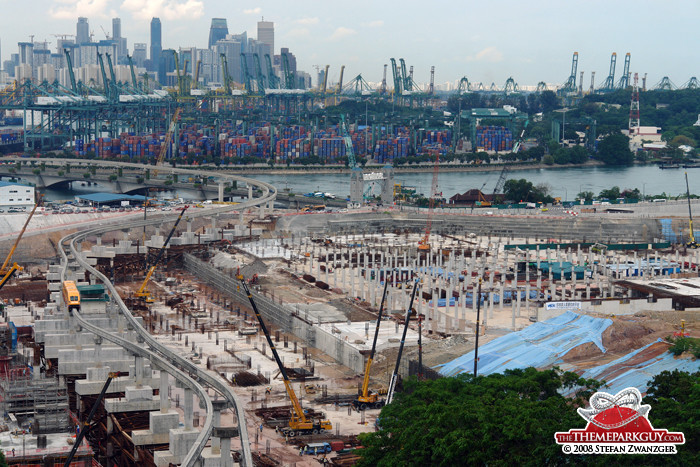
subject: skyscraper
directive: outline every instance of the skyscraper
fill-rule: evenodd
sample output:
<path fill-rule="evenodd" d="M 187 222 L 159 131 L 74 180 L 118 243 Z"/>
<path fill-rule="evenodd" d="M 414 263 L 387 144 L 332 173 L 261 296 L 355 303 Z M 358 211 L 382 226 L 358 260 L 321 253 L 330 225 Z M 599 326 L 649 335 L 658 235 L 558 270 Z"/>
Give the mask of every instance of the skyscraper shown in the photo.
<path fill-rule="evenodd" d="M 257 40 L 261 42 L 269 45 L 271 50 L 271 54 L 274 54 L 274 23 L 262 20 L 257 23 Z"/>
<path fill-rule="evenodd" d="M 88 19 L 84 17 L 79 17 L 78 19 L 76 33 L 76 43 L 80 45 L 80 44 L 89 43 L 90 39 Z"/>
<path fill-rule="evenodd" d="M 113 35 L 112 39 L 116 42 L 118 47 L 117 54 L 117 62 L 121 61 L 128 53 L 127 47 L 127 43 L 126 38 L 122 37 L 121 32 L 121 18 L 112 18 L 112 35 Z"/>
<path fill-rule="evenodd" d="M 151 22 L 150 30 L 151 38 L 151 46 L 150 55 L 152 66 L 152 71 L 158 71 L 159 69 L 160 58 L 162 50 L 162 43 L 161 39 L 162 35 L 160 19 L 154 17 Z"/>
<path fill-rule="evenodd" d="M 143 43 L 134 43 L 133 59 L 134 65 L 140 68 L 145 68 L 145 63 L 147 59 L 147 44 Z"/>
<path fill-rule="evenodd" d="M 213 18 L 211 24 L 209 38 L 208 47 L 210 48 L 214 45 L 220 40 L 225 38 L 228 32 L 227 22 L 225 18 Z"/>

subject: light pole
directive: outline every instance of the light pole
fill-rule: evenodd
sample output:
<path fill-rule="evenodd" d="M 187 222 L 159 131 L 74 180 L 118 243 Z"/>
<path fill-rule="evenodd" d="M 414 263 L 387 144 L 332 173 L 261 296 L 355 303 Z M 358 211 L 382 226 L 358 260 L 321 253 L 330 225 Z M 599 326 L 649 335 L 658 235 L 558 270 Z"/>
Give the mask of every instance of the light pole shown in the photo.
<path fill-rule="evenodd" d="M 480 315 L 481 293 L 482 279 L 480 276 L 478 286 L 478 290 L 476 296 L 473 295 L 473 299 L 477 300 L 477 314 L 475 326 L 475 339 L 474 362 L 474 377 L 478 376 L 477 375 L 478 363 L 478 353 L 479 327 Z"/>

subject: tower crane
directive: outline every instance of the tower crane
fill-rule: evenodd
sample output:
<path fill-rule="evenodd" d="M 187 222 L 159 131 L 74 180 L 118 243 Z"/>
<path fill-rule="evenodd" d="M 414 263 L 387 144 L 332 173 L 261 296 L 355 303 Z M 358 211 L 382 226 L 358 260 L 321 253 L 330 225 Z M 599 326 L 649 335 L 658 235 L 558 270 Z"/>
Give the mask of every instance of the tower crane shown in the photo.
<path fill-rule="evenodd" d="M 152 265 L 148 270 L 143 283 L 135 294 L 135 297 L 144 298 L 146 303 L 152 303 L 155 301 L 150 295 L 146 288 L 149 281 L 156 268 L 158 265 L 169 242 L 184 214 L 188 207 L 185 206 L 176 220 L 172 228 Z"/>
<path fill-rule="evenodd" d="M 293 412 L 289 422 L 289 426 L 282 429 L 282 433 L 291 437 L 298 435 L 313 434 L 321 433 L 332 430 L 332 423 L 328 420 L 314 420 L 308 417 L 306 412 L 303 409 L 293 389 L 285 368 L 279 356 L 276 348 L 268 330 L 249 289 L 248 285 L 242 275 L 237 275 L 240 281 L 262 330 L 282 376 L 286 391 L 292 403 Z"/>
<path fill-rule="evenodd" d="M 696 241 L 694 235 L 693 226 L 692 211 L 691 207 L 690 196 L 687 171 L 685 173 L 685 177 L 687 192 L 687 197 L 689 213 L 689 240 L 686 244 L 686 247 L 694 249 L 700 247 Z"/>
<path fill-rule="evenodd" d="M 439 164 L 439 152 L 435 152 L 435 163 L 433 169 L 433 173 L 431 185 L 431 193 L 429 201 L 429 205 L 428 216 L 427 216 L 425 233 L 423 239 L 419 241 L 418 249 L 422 251 L 426 251 L 430 250 L 429 236 L 431 232 L 433 216 L 434 214 L 435 198 L 437 195 L 438 182 Z"/>
<path fill-rule="evenodd" d="M 385 284 L 381 301 L 371 350 L 367 360 L 366 364 L 361 393 L 352 403 L 357 410 L 364 410 L 368 408 L 381 408 L 386 401 L 379 399 L 377 392 L 368 390 L 370 375 L 370 370 L 374 357 L 384 306 L 388 288 L 389 280 L 385 276 Z"/>
<path fill-rule="evenodd" d="M 15 273 L 22 270 L 22 267 L 15 262 L 10 266 L 10 262 L 25 231 L 39 204 L 36 204 L 30 213 L 13 245 L 3 263 L 0 267 L 0 290 Z"/>
<path fill-rule="evenodd" d="M 404 320 L 404 328 L 401 339 L 396 362 L 396 365 L 390 381 L 389 387 L 386 400 L 386 404 L 390 404 L 392 401 L 398 379 L 398 375 L 400 364 L 402 354 L 411 315 L 413 311 L 412 307 L 415 299 L 416 292 L 419 287 L 419 280 L 416 278 L 412 292 L 410 302 L 407 308 Z"/>

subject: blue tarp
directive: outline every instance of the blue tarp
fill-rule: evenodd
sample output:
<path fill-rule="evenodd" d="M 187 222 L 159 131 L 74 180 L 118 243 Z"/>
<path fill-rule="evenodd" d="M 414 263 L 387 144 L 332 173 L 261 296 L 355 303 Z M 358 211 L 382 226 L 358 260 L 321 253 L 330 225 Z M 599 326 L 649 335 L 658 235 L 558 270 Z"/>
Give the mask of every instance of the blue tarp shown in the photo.
<path fill-rule="evenodd" d="M 611 362 L 588 370 L 583 373 L 581 377 L 605 380 L 609 387 L 604 391 L 614 394 L 628 387 L 637 387 L 643 394 L 647 390 L 648 384 L 655 376 L 664 371 L 672 371 L 677 369 L 681 371 L 695 372 L 700 371 L 700 360 L 676 357 L 668 351 L 653 357 L 645 361 L 631 365 L 623 365 L 628 361 L 649 347 L 663 340 L 658 340 Z M 605 376 L 618 365 L 626 366 L 625 371 L 608 380 Z"/>
<path fill-rule="evenodd" d="M 529 326 L 523 330 L 500 337 L 489 342 L 479 348 L 479 374 L 501 373 L 508 369 L 533 367 L 543 368 L 558 364 L 563 356 L 577 346 L 591 342 L 595 344 L 601 351 L 605 352 L 602 342 L 602 333 L 612 324 L 612 320 L 596 318 L 567 311 L 561 315 Z M 465 372 L 473 371 L 474 352 L 472 351 L 460 357 L 436 368 L 443 376 L 452 376 Z"/>

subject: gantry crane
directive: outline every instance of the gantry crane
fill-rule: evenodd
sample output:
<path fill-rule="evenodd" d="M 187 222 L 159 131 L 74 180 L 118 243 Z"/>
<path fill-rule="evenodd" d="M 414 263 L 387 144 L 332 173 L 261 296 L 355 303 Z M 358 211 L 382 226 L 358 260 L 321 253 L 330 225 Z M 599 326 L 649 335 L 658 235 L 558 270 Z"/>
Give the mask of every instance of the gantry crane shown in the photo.
<path fill-rule="evenodd" d="M 176 220 L 172 228 L 152 265 L 151 265 L 141 286 L 135 294 L 136 297 L 143 298 L 146 303 L 153 303 L 155 300 L 151 297 L 149 292 L 146 289 L 148 283 L 162 257 L 165 250 L 169 242 L 184 214 L 188 207 L 189 206 L 185 206 Z"/>
<path fill-rule="evenodd" d="M 692 211 L 691 207 L 690 196 L 687 171 L 685 173 L 685 177 L 687 192 L 687 197 L 689 213 L 689 241 L 685 244 L 689 248 L 698 248 L 699 246 L 695 239 L 694 235 L 693 226 Z"/>
<path fill-rule="evenodd" d="M 386 404 L 390 404 L 392 401 L 399 375 L 399 370 L 401 358 L 411 315 L 413 312 L 412 308 L 417 290 L 419 287 L 419 280 L 416 278 L 412 292 L 411 299 L 406 311 L 404 327 L 399 347 L 395 368 L 390 381 L 389 388 L 387 393 Z"/>
<path fill-rule="evenodd" d="M 232 94 L 231 85 L 231 80 L 230 76 L 228 72 L 228 67 L 226 55 L 221 52 L 220 57 L 222 69 L 222 77 L 224 81 L 224 87 L 226 95 L 229 96 Z"/>
<path fill-rule="evenodd" d="M 0 290 L 4 286 L 15 273 L 22 270 L 22 267 L 15 262 L 10 266 L 10 262 L 15 251 L 26 229 L 38 206 L 38 204 L 36 204 L 30 213 L 21 230 L 15 242 L 9 252 L 4 262 L 0 268 Z"/>
<path fill-rule="evenodd" d="M 435 199 L 437 195 L 439 164 L 439 152 L 435 151 L 435 163 L 433 169 L 433 174 L 431 186 L 431 192 L 429 202 L 429 208 L 426 223 L 426 230 L 423 239 L 419 242 L 418 249 L 424 251 L 430 250 L 429 237 L 431 232 L 433 215 L 434 215 Z"/>
<path fill-rule="evenodd" d="M 282 64 L 285 83 L 285 89 L 296 89 L 294 72 L 291 69 L 289 63 L 288 54 L 283 52 L 282 57 Z"/>
<path fill-rule="evenodd" d="M 346 150 L 346 155 L 348 159 L 348 166 L 351 170 L 357 167 L 357 163 L 351 138 L 348 132 L 344 114 L 341 114 L 341 123 L 340 127 L 342 136 L 345 144 Z"/>
<path fill-rule="evenodd" d="M 368 390 L 370 375 L 370 370 L 374 357 L 384 306 L 388 288 L 389 280 L 385 277 L 385 284 L 378 314 L 372 346 L 368 359 L 366 364 L 361 393 L 356 399 L 352 401 L 353 407 L 360 411 L 369 408 L 380 408 L 384 405 L 385 401 L 380 399 L 377 392 Z"/>
<path fill-rule="evenodd" d="M 161 147 L 159 155 L 156 163 L 156 167 L 162 166 L 170 144 L 179 117 L 181 112 L 181 107 L 177 107 L 174 113 L 168 130 L 166 134 L 165 139 Z M 154 175 L 157 175 L 157 168 L 154 171 Z"/>
<path fill-rule="evenodd" d="M 72 61 L 69 49 L 64 49 L 64 53 L 66 57 L 68 71 L 71 84 L 71 88 L 74 94 L 78 94 L 77 84 L 74 73 Z"/>
<path fill-rule="evenodd" d="M 275 75 L 272 64 L 270 54 L 265 54 L 264 57 L 265 59 L 268 78 L 268 87 L 271 89 L 280 89 L 279 78 Z"/>
<path fill-rule="evenodd" d="M 255 53 L 253 56 L 256 73 L 256 80 L 257 90 L 258 94 L 263 95 L 265 94 L 265 89 L 266 87 L 265 82 L 265 78 L 263 74 L 260 59 L 259 54 Z"/>
<path fill-rule="evenodd" d="M 240 56 L 241 62 L 241 66 L 245 82 L 246 92 L 250 95 L 254 94 L 252 87 L 251 78 L 249 71 L 246 54 L 241 52 Z"/>
<path fill-rule="evenodd" d="M 332 430 L 332 423 L 328 420 L 314 420 L 309 418 L 303 409 L 293 389 L 285 368 L 279 356 L 273 341 L 249 289 L 248 285 L 243 276 L 239 274 L 237 277 L 240 281 L 263 332 L 282 376 L 285 385 L 286 391 L 292 403 L 293 411 L 289 422 L 289 426 L 282 429 L 282 433 L 291 437 L 307 434 L 316 434 Z"/>
<path fill-rule="evenodd" d="M 126 55 L 127 60 L 129 64 L 132 81 L 133 89 L 138 90 L 139 88 L 138 83 L 135 72 L 133 61 L 131 56 L 130 55 Z"/>

